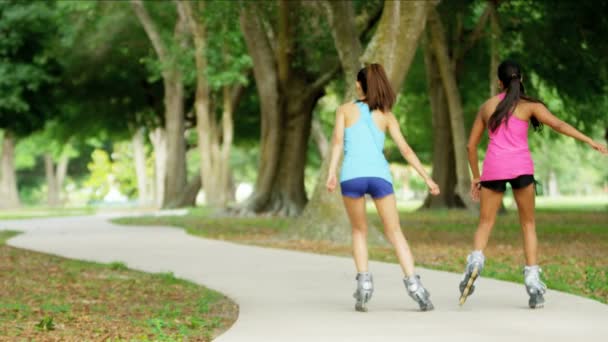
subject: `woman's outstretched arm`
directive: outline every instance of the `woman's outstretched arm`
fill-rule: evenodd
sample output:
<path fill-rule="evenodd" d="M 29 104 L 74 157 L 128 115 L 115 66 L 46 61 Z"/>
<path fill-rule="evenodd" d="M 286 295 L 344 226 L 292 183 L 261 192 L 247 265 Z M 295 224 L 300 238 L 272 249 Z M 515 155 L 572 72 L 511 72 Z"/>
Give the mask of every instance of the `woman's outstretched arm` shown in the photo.
<path fill-rule="evenodd" d="M 533 115 L 543 124 L 550 127 L 557 132 L 564 135 L 572 137 L 591 146 L 594 149 L 604 154 L 608 154 L 608 149 L 604 145 L 594 141 L 589 137 L 585 135 L 567 123 L 554 116 L 542 103 L 535 103 L 533 110 Z"/>
<path fill-rule="evenodd" d="M 405 160 L 423 177 L 432 195 L 437 195 L 441 192 L 438 186 L 425 171 L 420 162 L 417 156 L 406 141 L 402 133 L 398 122 L 394 115 L 390 112 L 389 117 L 389 122 L 388 129 L 391 136 Z"/>

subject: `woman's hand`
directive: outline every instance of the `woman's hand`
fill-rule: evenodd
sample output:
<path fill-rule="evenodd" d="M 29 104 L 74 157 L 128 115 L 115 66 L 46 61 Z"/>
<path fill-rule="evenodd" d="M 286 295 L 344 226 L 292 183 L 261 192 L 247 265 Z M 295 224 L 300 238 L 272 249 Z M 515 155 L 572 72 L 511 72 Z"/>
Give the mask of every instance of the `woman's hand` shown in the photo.
<path fill-rule="evenodd" d="M 588 143 L 593 149 L 598 151 L 603 154 L 606 155 L 608 154 L 608 148 L 604 145 L 594 141 L 592 141 Z"/>
<path fill-rule="evenodd" d="M 439 195 L 440 194 L 440 190 L 439 186 L 431 179 L 429 178 L 425 180 L 430 193 L 435 196 Z"/>
<path fill-rule="evenodd" d="M 471 198 L 474 200 L 472 201 L 478 202 L 480 198 L 480 189 L 481 187 L 479 178 L 476 178 L 471 181 L 471 192 L 470 190 Z"/>
<path fill-rule="evenodd" d="M 337 185 L 337 178 L 335 174 L 335 173 L 330 172 L 327 179 L 326 183 L 326 187 L 329 192 L 333 192 L 336 189 Z"/>

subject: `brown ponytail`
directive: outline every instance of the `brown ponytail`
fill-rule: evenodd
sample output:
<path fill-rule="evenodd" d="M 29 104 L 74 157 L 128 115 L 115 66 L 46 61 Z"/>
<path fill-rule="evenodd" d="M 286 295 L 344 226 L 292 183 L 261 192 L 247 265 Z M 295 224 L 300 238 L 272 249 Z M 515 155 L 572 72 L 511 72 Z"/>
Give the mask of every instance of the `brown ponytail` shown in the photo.
<path fill-rule="evenodd" d="M 365 101 L 372 110 L 378 109 L 384 112 L 389 112 L 392 108 L 396 100 L 396 95 L 381 64 L 374 63 L 360 70 L 357 76 L 357 78 L 365 95 Z"/>

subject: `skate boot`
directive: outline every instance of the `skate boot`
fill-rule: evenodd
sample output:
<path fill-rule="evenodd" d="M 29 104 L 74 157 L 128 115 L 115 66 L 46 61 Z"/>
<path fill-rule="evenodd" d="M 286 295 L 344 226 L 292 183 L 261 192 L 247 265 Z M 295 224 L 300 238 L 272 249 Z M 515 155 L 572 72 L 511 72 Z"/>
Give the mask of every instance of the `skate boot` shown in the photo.
<path fill-rule="evenodd" d="M 479 276 L 484 266 L 485 261 L 485 257 L 481 251 L 475 251 L 468 255 L 467 262 L 463 279 L 459 285 L 461 295 L 459 301 L 460 305 L 463 305 L 469 295 L 470 295 L 474 292 L 475 288 L 474 282 Z"/>
<path fill-rule="evenodd" d="M 373 292 L 373 278 L 370 272 L 362 272 L 357 274 L 356 278 L 357 282 L 357 288 L 353 296 L 356 300 L 355 309 L 360 312 L 367 312 L 366 303 L 371 299 Z"/>
<path fill-rule="evenodd" d="M 418 275 L 414 275 L 403 280 L 409 296 L 417 302 L 419 306 L 421 311 L 429 311 L 435 309 L 430 299 L 430 294 L 423 286 Z"/>
<path fill-rule="evenodd" d="M 538 265 L 532 266 L 524 266 L 524 281 L 527 293 L 529 294 L 529 307 L 533 309 L 540 308 L 544 307 L 544 296 L 543 296 L 546 291 L 546 286 L 540 279 L 540 274 L 542 271 Z"/>

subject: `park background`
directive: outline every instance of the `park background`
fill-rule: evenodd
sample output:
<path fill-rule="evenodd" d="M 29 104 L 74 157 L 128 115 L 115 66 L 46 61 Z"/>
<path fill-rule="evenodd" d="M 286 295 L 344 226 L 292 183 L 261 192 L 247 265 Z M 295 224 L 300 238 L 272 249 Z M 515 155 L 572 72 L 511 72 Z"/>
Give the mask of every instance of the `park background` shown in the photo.
<path fill-rule="evenodd" d="M 0 167 L 0 218 L 93 214 L 99 212 L 150 213 L 147 217 L 119 219 L 123 223 L 176 225 L 198 235 L 260 245 L 349 256 L 350 231 L 338 192 L 330 195 L 324 188 L 334 112 L 340 104 L 354 99 L 355 73 L 366 63 L 381 62 L 399 95 L 394 110 L 408 141 L 441 188 L 441 196 L 429 197 L 423 181 L 405 162 L 390 140 L 384 149 L 393 173 L 404 232 L 411 242 L 418 261 L 422 266 L 460 272 L 474 230 L 476 205 L 469 198 L 470 177 L 464 145 L 479 105 L 497 92 L 496 67 L 503 58 L 512 58 L 523 64 L 526 92 L 543 100 L 554 114 L 601 142 L 608 142 L 608 41 L 607 4 L 593 1 L 472 0 L 426 1 L 1 1 L 0 6 Z M 539 182 L 538 219 L 541 255 L 549 287 L 608 302 L 608 160 L 585 145 L 545 129 L 529 136 Z M 523 261 L 515 205 L 508 192 L 489 252 L 488 276 L 519 282 Z M 372 259 L 396 261 L 377 230 L 370 233 Z M 371 214 L 370 225 L 381 229 L 377 216 Z M 483 161 L 486 138 L 479 151 Z"/>

